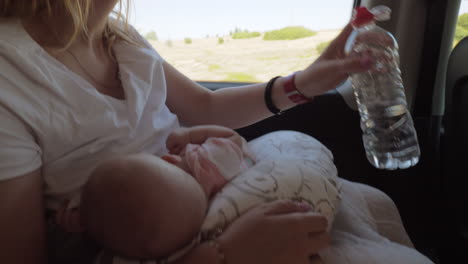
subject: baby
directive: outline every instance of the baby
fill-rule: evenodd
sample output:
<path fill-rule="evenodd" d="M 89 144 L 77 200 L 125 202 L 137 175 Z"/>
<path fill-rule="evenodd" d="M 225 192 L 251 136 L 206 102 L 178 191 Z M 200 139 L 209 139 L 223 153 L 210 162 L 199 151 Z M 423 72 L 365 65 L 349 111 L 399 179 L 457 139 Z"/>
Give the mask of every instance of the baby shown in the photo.
<path fill-rule="evenodd" d="M 277 199 L 290 199 L 309 204 L 314 211 L 324 214 L 331 225 L 339 197 L 339 187 L 336 183 L 336 169 L 333 164 L 332 155 L 324 146 L 310 136 L 291 131 L 282 131 L 271 133 L 252 141 L 249 145 L 255 152 L 255 160 L 247 146 L 246 141 L 233 130 L 217 126 L 196 126 L 198 127 L 176 129 L 168 138 L 166 144 L 170 154 L 159 157 L 147 154 L 140 154 L 111 159 L 100 164 L 93 172 L 81 195 L 81 204 L 78 213 L 82 228 L 106 248 L 112 250 L 118 255 L 140 259 L 174 259 L 192 246 L 195 238 L 212 239 L 217 232 L 250 208 L 259 204 Z M 70 210 L 59 210 L 58 215 L 58 223 L 67 226 Z"/>
<path fill-rule="evenodd" d="M 171 133 L 167 140 L 166 144 L 170 154 L 159 157 L 148 154 L 139 154 L 110 159 L 100 164 L 93 172 L 89 180 L 83 189 L 78 215 L 81 228 L 105 247 L 122 256 L 144 259 L 164 257 L 190 243 L 199 232 L 205 216 L 209 199 L 225 185 L 228 181 L 251 165 L 253 161 L 246 148 L 246 141 L 233 130 L 218 126 L 198 126 L 190 128 L 180 128 Z M 67 213 L 60 212 L 59 223 L 63 223 Z"/>

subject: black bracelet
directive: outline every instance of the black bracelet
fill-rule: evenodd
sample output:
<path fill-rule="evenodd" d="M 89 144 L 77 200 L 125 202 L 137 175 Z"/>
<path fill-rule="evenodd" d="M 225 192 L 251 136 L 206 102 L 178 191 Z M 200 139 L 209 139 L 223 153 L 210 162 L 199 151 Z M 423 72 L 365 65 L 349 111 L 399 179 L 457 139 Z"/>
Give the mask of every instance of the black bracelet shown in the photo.
<path fill-rule="evenodd" d="M 281 77 L 282 76 L 277 76 L 273 78 L 267 83 L 264 94 L 264 100 L 266 105 L 270 112 L 271 112 L 276 115 L 279 115 L 283 113 L 282 111 L 275 106 L 272 100 L 272 89 L 274 84 L 277 79 Z"/>

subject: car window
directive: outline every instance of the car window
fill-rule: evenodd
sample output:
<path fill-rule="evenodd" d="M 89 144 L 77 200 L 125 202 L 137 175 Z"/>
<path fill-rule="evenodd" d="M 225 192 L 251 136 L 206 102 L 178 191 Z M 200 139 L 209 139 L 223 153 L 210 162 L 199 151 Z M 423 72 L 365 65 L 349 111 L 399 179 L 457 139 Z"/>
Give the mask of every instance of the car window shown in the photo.
<path fill-rule="evenodd" d="M 454 40 L 454 46 L 463 38 L 468 36 L 468 0 L 464 0 L 461 4 L 459 14 L 456 30 Z"/>
<path fill-rule="evenodd" d="M 183 1 L 133 0 L 134 5 L 130 21 L 141 34 L 146 37 L 163 58 L 190 78 L 199 81 L 230 82 L 264 82 L 277 75 L 286 75 L 292 72 L 303 69 L 315 59 L 350 19 L 354 0 L 329 0 L 325 1 L 289 0 L 287 4 L 281 0 L 248 0 L 226 1 L 213 0 Z"/>

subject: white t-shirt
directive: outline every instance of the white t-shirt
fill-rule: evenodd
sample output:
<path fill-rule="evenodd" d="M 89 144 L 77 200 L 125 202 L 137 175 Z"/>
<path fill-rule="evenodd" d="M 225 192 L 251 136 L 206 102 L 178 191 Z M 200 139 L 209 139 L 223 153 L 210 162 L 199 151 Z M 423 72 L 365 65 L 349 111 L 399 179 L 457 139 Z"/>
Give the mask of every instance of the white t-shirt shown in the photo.
<path fill-rule="evenodd" d="M 169 133 L 179 125 L 177 118 L 166 106 L 166 83 L 162 66 L 163 60 L 151 46 L 141 37 L 144 48 L 121 42 L 115 44 L 114 51 L 118 61 L 126 100 L 120 100 L 100 93 L 88 82 L 44 51 L 28 34 L 18 20 L 0 21 L 0 180 L 12 179 L 41 167 L 47 208 L 57 208 L 64 199 L 75 199 L 90 173 L 100 161 L 113 156 L 141 152 L 148 152 L 160 155 L 166 152 L 165 141 Z"/>

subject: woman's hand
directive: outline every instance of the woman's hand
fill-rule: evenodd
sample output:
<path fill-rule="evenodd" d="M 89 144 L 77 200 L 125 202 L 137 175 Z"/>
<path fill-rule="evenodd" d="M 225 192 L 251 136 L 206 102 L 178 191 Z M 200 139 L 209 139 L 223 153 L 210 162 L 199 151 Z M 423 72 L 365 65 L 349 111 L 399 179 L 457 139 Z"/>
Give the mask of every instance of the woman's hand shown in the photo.
<path fill-rule="evenodd" d="M 328 47 L 316 61 L 303 71 L 297 73 L 295 82 L 297 89 L 306 96 L 310 98 L 335 88 L 347 78 L 350 74 L 365 71 L 371 68 L 374 62 L 372 58 L 368 57 L 348 56 L 345 54 L 344 47 L 349 36 L 353 29 L 351 25 L 348 24 L 343 30 L 331 43 Z"/>
<path fill-rule="evenodd" d="M 185 147 L 189 144 L 203 144 L 208 138 L 212 137 L 229 138 L 232 140 L 242 148 L 242 139 L 238 133 L 231 129 L 226 127 L 214 125 L 198 125 L 200 126 L 186 127 L 182 127 L 174 130 L 168 137 L 166 141 L 166 146 L 170 153 L 170 154 L 174 154 L 179 155 Z"/>
<path fill-rule="evenodd" d="M 55 220 L 56 224 L 62 228 L 65 232 L 72 233 L 80 233 L 85 231 L 85 230 L 81 223 L 80 217 L 80 213 L 79 208 L 68 208 L 68 202 L 65 202 L 62 206 L 57 212 L 55 216 Z"/>
<path fill-rule="evenodd" d="M 327 222 L 325 218 L 315 213 L 310 213 L 310 207 L 304 204 L 300 204 L 290 201 L 283 201 L 274 202 L 254 208 L 231 224 L 219 238 L 219 241 L 228 263 L 256 264 L 258 263 L 281 264 L 310 264 L 309 258 L 328 245 L 330 240 L 329 236 L 326 232 Z"/>

